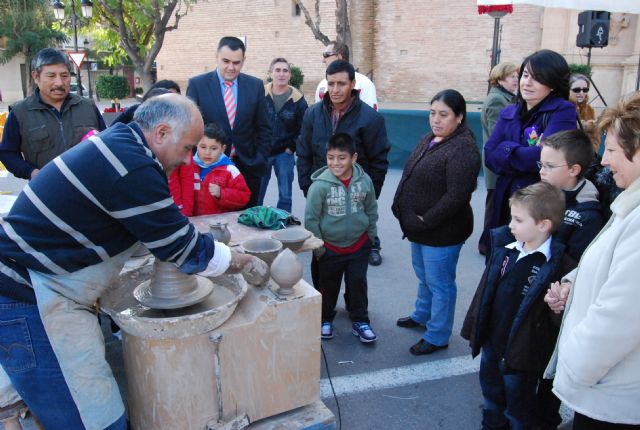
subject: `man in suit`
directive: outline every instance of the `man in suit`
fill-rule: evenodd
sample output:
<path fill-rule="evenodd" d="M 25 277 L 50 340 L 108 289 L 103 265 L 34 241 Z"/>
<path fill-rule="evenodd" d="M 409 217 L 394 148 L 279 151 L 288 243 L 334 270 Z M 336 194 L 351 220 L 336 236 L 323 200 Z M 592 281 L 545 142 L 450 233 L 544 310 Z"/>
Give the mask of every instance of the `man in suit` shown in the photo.
<path fill-rule="evenodd" d="M 242 173 L 251 192 L 251 196 L 247 207 L 256 206 L 259 197 L 261 178 L 268 170 L 267 160 L 271 152 L 271 127 L 268 119 L 264 93 L 264 84 L 260 79 L 240 73 L 245 59 L 245 45 L 239 38 L 227 36 L 222 38 L 219 43 L 216 56 L 217 70 L 193 77 L 188 82 L 187 95 L 199 106 L 205 123 L 215 123 L 224 130 L 230 143 L 227 148 L 228 154 Z"/>

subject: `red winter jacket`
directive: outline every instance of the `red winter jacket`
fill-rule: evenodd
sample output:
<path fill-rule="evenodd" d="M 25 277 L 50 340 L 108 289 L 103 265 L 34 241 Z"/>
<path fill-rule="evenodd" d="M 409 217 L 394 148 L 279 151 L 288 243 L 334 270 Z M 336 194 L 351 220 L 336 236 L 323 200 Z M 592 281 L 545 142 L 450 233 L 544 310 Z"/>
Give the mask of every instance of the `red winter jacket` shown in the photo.
<path fill-rule="evenodd" d="M 190 165 L 183 165 L 174 170 L 169 179 L 169 188 L 175 202 L 184 216 L 209 215 L 243 209 L 249 201 L 250 191 L 243 177 L 238 169 L 231 161 L 227 164 L 217 166 L 207 174 L 201 183 L 200 174 L 201 168 L 192 159 Z M 209 191 L 209 184 L 216 184 L 220 186 L 220 198 L 213 197 Z"/>

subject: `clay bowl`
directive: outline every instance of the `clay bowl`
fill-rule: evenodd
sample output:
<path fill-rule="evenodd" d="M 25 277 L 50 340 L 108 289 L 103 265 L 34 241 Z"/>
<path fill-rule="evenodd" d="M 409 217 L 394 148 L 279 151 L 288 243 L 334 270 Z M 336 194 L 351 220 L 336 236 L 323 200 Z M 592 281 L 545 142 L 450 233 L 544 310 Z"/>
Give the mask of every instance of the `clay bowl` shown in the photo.
<path fill-rule="evenodd" d="M 282 249 L 283 245 L 279 240 L 271 239 L 251 239 L 243 241 L 240 245 L 244 252 L 257 257 L 261 259 L 270 265 L 278 254 Z"/>
<path fill-rule="evenodd" d="M 271 237 L 282 242 L 283 246 L 293 251 L 300 249 L 304 243 L 311 235 L 309 231 L 302 229 L 285 229 L 276 231 L 272 233 Z"/>

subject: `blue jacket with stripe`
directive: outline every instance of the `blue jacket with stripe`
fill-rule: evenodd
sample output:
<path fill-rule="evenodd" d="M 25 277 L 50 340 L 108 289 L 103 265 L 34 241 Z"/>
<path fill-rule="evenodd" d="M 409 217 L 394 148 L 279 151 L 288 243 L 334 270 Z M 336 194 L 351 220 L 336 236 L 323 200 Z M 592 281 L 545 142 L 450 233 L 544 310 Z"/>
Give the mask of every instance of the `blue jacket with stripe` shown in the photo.
<path fill-rule="evenodd" d="M 52 274 L 64 275 L 104 261 L 124 251 L 140 241 L 159 259 L 176 263 L 184 273 L 196 273 L 205 269 L 214 252 L 214 245 L 211 237 L 199 234 L 174 204 L 168 188 L 166 175 L 160 163 L 148 146 L 139 127 L 134 123 L 128 125 L 118 124 L 91 138 L 82 142 L 48 163 L 20 194 L 10 212 L 0 223 L 0 294 L 24 301 L 35 301 L 26 269 Z"/>

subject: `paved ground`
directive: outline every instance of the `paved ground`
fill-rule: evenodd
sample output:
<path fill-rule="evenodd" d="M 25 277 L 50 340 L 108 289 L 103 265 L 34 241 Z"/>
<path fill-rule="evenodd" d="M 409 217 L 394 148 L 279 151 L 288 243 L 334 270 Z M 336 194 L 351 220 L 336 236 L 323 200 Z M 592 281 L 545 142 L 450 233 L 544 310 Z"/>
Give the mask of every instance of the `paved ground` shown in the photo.
<path fill-rule="evenodd" d="M 341 297 L 338 307 L 339 312 L 335 322 L 336 332 L 334 339 L 321 342 L 326 359 L 322 361 L 321 398 L 337 417 L 339 408 L 343 429 L 356 430 L 384 429 L 393 430 L 444 429 L 480 429 L 482 397 L 478 380 L 479 359 L 472 360 L 467 342 L 459 336 L 461 324 L 484 267 L 484 257 L 477 252 L 477 243 L 480 236 L 486 191 L 483 177 L 479 178 L 478 187 L 472 199 L 475 217 L 474 233 L 462 248 L 457 273 L 458 295 L 453 333 L 448 349 L 426 356 L 417 357 L 409 354 L 409 347 L 420 339 L 422 330 L 400 328 L 395 325 L 397 318 L 409 315 L 412 310 L 416 294 L 416 279 L 411 266 L 409 243 L 402 239 L 400 228 L 390 209 L 395 191 L 402 174 L 401 170 L 390 170 L 378 202 L 380 219 L 378 229 L 382 244 L 383 265 L 369 268 L 369 309 L 372 325 L 380 339 L 374 344 L 363 344 L 351 334 L 350 323 Z M 304 196 L 295 186 L 293 213 L 301 218 L 304 214 Z M 275 205 L 278 199 L 273 177 L 264 203 Z M 302 255 L 306 270 L 304 279 L 310 279 L 308 268 L 311 255 Z M 337 397 L 336 403 L 329 381 L 329 374 Z M 568 416 L 570 411 L 564 411 L 563 415 Z"/>
<path fill-rule="evenodd" d="M 327 358 L 322 363 L 321 398 L 336 415 L 340 414 L 342 429 L 357 430 L 383 429 L 394 430 L 441 429 L 476 429 L 480 427 L 481 413 L 481 395 L 477 372 L 479 360 L 471 360 L 467 343 L 458 335 L 463 318 L 483 269 L 483 258 L 476 252 L 485 195 L 484 182 L 480 177 L 478 189 L 473 196 L 473 205 L 476 218 L 474 234 L 463 247 L 458 267 L 458 295 L 453 336 L 447 349 L 428 356 L 416 357 L 409 353 L 408 348 L 420 339 L 421 331 L 400 328 L 395 325 L 396 318 L 408 315 L 412 310 L 416 292 L 416 283 L 410 261 L 409 243 L 401 239 L 400 229 L 390 210 L 391 202 L 401 175 L 401 170 L 391 170 L 388 175 L 379 202 L 380 221 L 378 226 L 383 248 L 383 265 L 369 269 L 369 308 L 372 324 L 380 338 L 374 345 L 363 345 L 350 331 L 350 324 L 341 299 L 338 305 L 339 313 L 336 319 L 336 337 L 323 343 L 323 351 Z M 124 376 L 120 343 L 107 335 L 107 353 L 117 378 L 122 381 Z M 295 185 L 293 214 L 302 218 L 304 213 L 304 198 Z M 277 197 L 276 178 L 272 178 L 265 202 L 275 206 Z M 300 256 L 306 269 L 305 279 L 310 280 L 308 269 L 310 253 Z M 331 390 L 330 379 L 337 394 L 337 402 Z"/>

